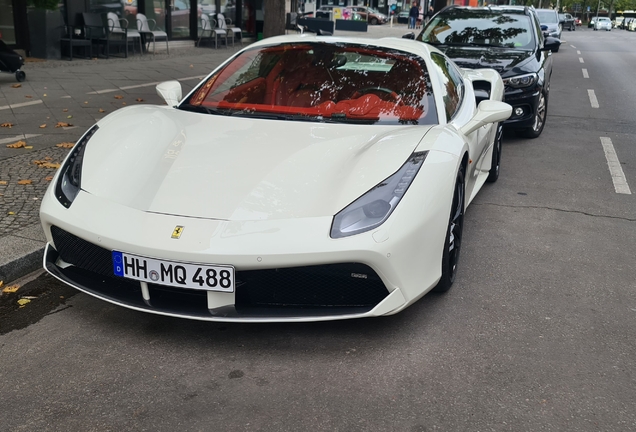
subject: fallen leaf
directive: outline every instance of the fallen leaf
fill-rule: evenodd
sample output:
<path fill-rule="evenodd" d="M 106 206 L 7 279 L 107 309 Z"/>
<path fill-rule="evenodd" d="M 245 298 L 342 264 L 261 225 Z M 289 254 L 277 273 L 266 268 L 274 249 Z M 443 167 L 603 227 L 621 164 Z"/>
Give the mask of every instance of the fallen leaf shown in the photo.
<path fill-rule="evenodd" d="M 10 86 L 13 88 L 19 88 L 23 86 L 20 84 L 14 84 Z"/>
<path fill-rule="evenodd" d="M 32 184 L 32 180 L 19 180 L 18 183 L 20 185 L 28 185 Z"/>
<path fill-rule="evenodd" d="M 58 147 L 63 148 L 73 148 L 75 144 L 72 142 L 63 142 L 55 145 Z"/>
<path fill-rule="evenodd" d="M 122 105 L 127 105 L 126 102 L 122 102 Z"/>
<path fill-rule="evenodd" d="M 44 178 L 46 179 L 45 180 L 50 182 L 51 180 L 52 182 L 53 176 L 48 176 Z"/>
<path fill-rule="evenodd" d="M 0 185 L 6 185 L 9 183 L 6 181 L 0 181 Z"/>
<path fill-rule="evenodd" d="M 40 128 L 45 128 L 48 126 L 45 124 L 43 124 L 38 127 Z"/>
<path fill-rule="evenodd" d="M 117 99 L 123 99 L 124 97 L 120 95 L 115 95 L 114 98 Z"/>
<path fill-rule="evenodd" d="M 73 116 L 72 115 L 68 115 L 67 118 L 67 119 L 71 119 Z"/>
<path fill-rule="evenodd" d="M 7 148 L 21 148 L 26 147 L 26 142 L 24 141 L 18 141 L 18 142 L 11 144 L 6 145 Z"/>
<path fill-rule="evenodd" d="M 30 95 L 25 95 L 25 98 L 32 98 L 32 96 Z"/>
<path fill-rule="evenodd" d="M 33 146 L 26 146 L 23 148 L 28 149 L 33 149 Z"/>
<path fill-rule="evenodd" d="M 43 97 L 47 97 L 47 94 L 43 94 Z"/>
<path fill-rule="evenodd" d="M 192 63 L 189 67 L 192 68 L 194 67 Z"/>
<path fill-rule="evenodd" d="M 63 109 L 63 112 L 68 112 L 68 109 Z"/>
<path fill-rule="evenodd" d="M 64 122 L 58 122 L 55 127 L 57 128 L 64 127 L 68 127 L 72 126 L 72 124 Z"/>
<path fill-rule="evenodd" d="M 24 307 L 27 304 L 31 302 L 31 300 L 29 299 L 20 299 L 16 302 L 20 305 L 20 308 Z"/>
<path fill-rule="evenodd" d="M 53 163 L 47 162 L 45 163 L 38 166 L 45 168 L 57 169 L 62 165 L 58 163 Z"/>
<path fill-rule="evenodd" d="M 15 215 L 15 212 L 11 212 L 11 211 L 6 214 L 10 215 Z"/>
<path fill-rule="evenodd" d="M 0 281 L 0 289 L 3 285 L 3 281 Z"/>
<path fill-rule="evenodd" d="M 84 104 L 88 104 L 89 102 L 88 101 L 84 101 Z"/>
<path fill-rule="evenodd" d="M 0 127 L 12 128 L 15 125 L 12 123 L 7 122 L 5 123 L 0 124 Z"/>
<path fill-rule="evenodd" d="M 105 110 L 100 108 L 99 111 L 99 113 L 104 113 L 105 111 Z"/>
<path fill-rule="evenodd" d="M 52 157 L 48 156 L 43 159 L 47 161 L 53 160 L 52 159 Z"/>
<path fill-rule="evenodd" d="M 145 100 L 141 98 L 137 98 L 136 101 L 138 102 L 142 102 Z"/>
<path fill-rule="evenodd" d="M 13 293 L 17 292 L 20 287 L 20 285 L 16 285 L 18 284 L 14 285 L 13 285 L 5 287 L 2 291 L 2 292 L 6 294 Z M 0 286 L 2 286 L 1 284 Z"/>

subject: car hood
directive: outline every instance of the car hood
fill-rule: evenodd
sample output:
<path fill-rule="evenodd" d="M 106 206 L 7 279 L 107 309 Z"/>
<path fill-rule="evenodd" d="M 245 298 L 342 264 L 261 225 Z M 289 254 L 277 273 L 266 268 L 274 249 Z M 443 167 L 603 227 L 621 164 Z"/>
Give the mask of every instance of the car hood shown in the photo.
<path fill-rule="evenodd" d="M 107 200 L 143 211 L 191 217 L 227 220 L 256 220 L 332 216 L 399 169 L 418 145 L 431 126 L 394 126 L 338 124 L 241 118 L 194 113 L 166 107 L 152 106 L 139 106 L 120 110 L 97 123 L 100 127 L 86 147 L 82 171 L 81 190 Z"/>
<path fill-rule="evenodd" d="M 540 25 L 544 25 L 547 27 L 547 31 L 550 32 L 557 32 L 559 29 L 559 24 L 555 23 L 543 23 Z"/>
<path fill-rule="evenodd" d="M 505 49 L 472 47 L 441 47 L 442 51 L 460 67 L 473 69 L 480 68 L 491 68 L 496 70 L 503 75 L 513 68 L 520 66 L 533 55 L 531 51 Z"/>

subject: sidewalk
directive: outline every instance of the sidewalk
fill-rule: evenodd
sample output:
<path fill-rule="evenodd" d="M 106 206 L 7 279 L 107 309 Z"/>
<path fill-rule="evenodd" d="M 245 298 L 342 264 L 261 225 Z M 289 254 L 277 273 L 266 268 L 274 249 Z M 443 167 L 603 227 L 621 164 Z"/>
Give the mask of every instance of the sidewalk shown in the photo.
<path fill-rule="evenodd" d="M 197 82 L 242 47 L 238 44 L 233 48 L 199 48 L 184 46 L 171 50 L 169 55 L 160 51 L 155 55 L 138 55 L 123 59 L 74 60 L 70 62 L 62 60 L 27 62 L 24 68 L 28 78 L 17 88 L 13 87 L 17 82 L 12 74 L 0 74 L 0 125 L 10 124 L 12 127 L 0 127 L 0 280 L 6 284 L 40 268 L 45 240 L 39 221 L 40 201 L 58 164 L 62 162 L 69 149 L 62 143 L 73 143 L 98 120 L 123 106 L 135 104 L 164 104 L 155 91 L 156 83 L 175 79 L 181 81 L 184 96 L 195 86 Z M 365 37 L 369 38 L 400 37 L 409 31 L 402 25 L 387 26 L 369 26 L 368 33 L 336 32 L 335 36 Z M 23 141 L 25 147 L 9 148 L 5 146 Z"/>

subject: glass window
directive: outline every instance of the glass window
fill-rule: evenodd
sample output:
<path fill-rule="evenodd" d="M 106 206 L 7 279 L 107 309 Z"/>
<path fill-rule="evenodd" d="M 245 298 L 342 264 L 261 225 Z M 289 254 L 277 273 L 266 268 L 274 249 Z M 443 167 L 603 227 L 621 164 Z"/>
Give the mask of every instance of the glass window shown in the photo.
<path fill-rule="evenodd" d="M 521 14 L 493 13 L 487 10 L 475 9 L 452 9 L 445 13 L 438 14 L 419 36 L 418 40 L 435 45 L 467 45 L 492 46 L 525 49 L 534 49 L 531 26 L 528 16 Z"/>
<path fill-rule="evenodd" d="M 437 118 L 430 80 L 424 61 L 412 53 L 366 46 L 318 43 L 289 43 L 270 47 L 254 48 L 243 53 L 206 81 L 182 104 L 180 108 L 216 115 L 240 116 L 291 121 L 308 121 L 365 124 L 437 124 Z"/>
<path fill-rule="evenodd" d="M 461 75 L 454 65 L 449 62 L 447 58 L 440 54 L 436 53 L 432 53 L 431 58 L 436 66 L 438 66 L 442 76 L 444 88 L 443 97 L 447 120 L 448 121 L 452 120 L 461 105 L 463 99 L 464 85 Z"/>
<path fill-rule="evenodd" d="M 541 23 L 546 24 L 554 24 L 558 23 L 558 14 L 554 11 L 542 11 L 540 10 L 536 12 L 538 16 Z"/>
<path fill-rule="evenodd" d="M 0 11 L 2 11 L 0 14 L 0 39 L 5 43 L 9 45 L 16 44 L 16 39 L 15 32 L 13 11 L 12 0 L 0 0 Z"/>

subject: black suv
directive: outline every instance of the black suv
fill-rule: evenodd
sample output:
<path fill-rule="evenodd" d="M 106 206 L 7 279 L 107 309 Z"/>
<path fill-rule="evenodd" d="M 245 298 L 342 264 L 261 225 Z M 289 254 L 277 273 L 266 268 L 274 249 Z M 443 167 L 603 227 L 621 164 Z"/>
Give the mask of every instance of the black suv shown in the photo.
<path fill-rule="evenodd" d="M 508 129 L 521 130 L 527 137 L 536 138 L 541 134 L 546 120 L 552 65 L 552 50 L 558 49 L 561 42 L 557 39 L 544 36 L 537 16 L 533 8 L 508 6 L 496 6 L 476 8 L 470 7 L 450 6 L 438 12 L 415 39 L 430 44 L 441 50 L 458 65 L 465 68 L 491 68 L 497 70 L 502 76 L 505 86 L 505 96 L 504 101 L 513 107 L 512 115 L 503 125 Z"/>

